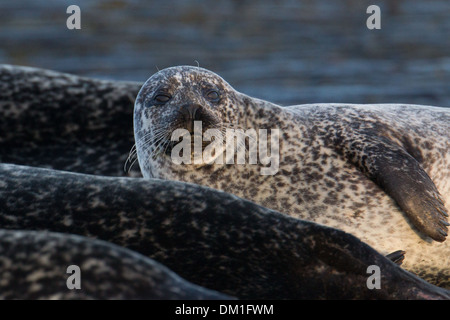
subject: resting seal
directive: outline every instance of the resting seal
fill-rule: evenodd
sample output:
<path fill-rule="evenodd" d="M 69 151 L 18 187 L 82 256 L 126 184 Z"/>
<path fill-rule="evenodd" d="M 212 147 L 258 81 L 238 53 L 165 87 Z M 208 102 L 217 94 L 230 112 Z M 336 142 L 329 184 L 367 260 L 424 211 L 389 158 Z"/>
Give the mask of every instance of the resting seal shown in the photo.
<path fill-rule="evenodd" d="M 315 104 L 284 107 L 239 93 L 218 75 L 202 68 L 182 66 L 162 70 L 151 77 L 142 87 L 135 101 L 134 126 L 137 156 L 143 176 L 196 183 L 225 191 L 295 217 L 334 227 L 352 233 L 384 254 L 400 249 L 407 251 L 403 267 L 418 274 L 430 282 L 444 286 L 450 286 L 450 245 L 446 240 L 448 224 L 445 203 L 450 203 L 450 110 L 444 108 L 412 105 L 367 105 Z M 202 163 L 174 164 L 172 151 L 175 147 L 170 134 L 177 129 L 186 129 L 196 139 L 192 129 L 195 121 L 203 122 L 202 133 L 210 129 L 217 129 L 222 132 L 230 128 L 279 130 L 279 168 L 274 175 L 261 175 L 261 169 L 268 166 L 260 163 L 252 164 Z M 225 151 L 222 147 L 215 155 Z M 252 139 L 247 139 L 247 149 Z"/>
<path fill-rule="evenodd" d="M 122 82 L 93 79 L 44 69 L 7 65 L 0 65 L 0 162 L 13 163 L 86 173 L 113 176 L 124 176 L 123 164 L 131 147 L 134 143 L 132 121 L 134 99 L 143 83 L 135 82 Z M 128 175 L 142 176 L 135 167 Z"/>
<path fill-rule="evenodd" d="M 138 252 L 163 264 L 191 282 L 242 298 L 291 299 L 358 299 L 371 298 L 394 299 L 450 299 L 448 291 L 428 284 L 400 268 L 354 237 L 341 231 L 291 218 L 228 194 L 200 186 L 170 181 L 102 177 L 6 164 L 0 164 L 0 228 L 20 230 L 41 230 L 31 237 L 25 236 L 26 231 L 11 231 L 22 236 L 14 248 L 41 252 L 44 248 L 33 240 L 48 241 L 49 252 L 58 258 L 71 260 L 72 255 L 82 257 L 86 253 L 84 245 L 76 246 L 64 237 L 60 240 L 72 248 L 69 257 L 55 245 L 60 242 L 42 232 L 46 230 L 101 239 Z M 100 175 L 123 175 L 122 166 L 133 138 L 132 123 L 125 119 L 133 102 L 132 96 L 137 86 L 122 82 L 108 82 L 74 76 L 46 70 L 13 66 L 0 66 L 0 162 L 11 162 Z M 366 285 L 368 265 L 378 265 L 381 270 L 381 290 L 368 290 Z M 13 249 L 6 255 L 15 263 L 24 257 Z M 42 265 L 39 259 L 31 259 L 23 266 L 39 269 Z M 98 255 L 100 261 L 111 262 L 111 257 Z M 396 261 L 402 257 L 395 254 L 388 257 Z M 107 252 L 118 254 L 107 245 Z M 15 281 L 12 286 L 25 288 Z M 25 290 L 23 296 L 34 294 Z"/>
<path fill-rule="evenodd" d="M 0 222 L 3 229 L 49 231 L 100 239 L 139 253 L 161 263 L 192 283 L 243 299 L 450 299 L 449 291 L 430 284 L 398 266 L 355 237 L 342 231 L 296 219 L 226 193 L 198 185 L 154 179 L 103 177 L 0 163 Z M 0 271 L 4 270 L 3 255 L 11 258 L 13 266 L 26 265 L 30 271 L 40 267 L 39 256 L 25 261 L 18 251 L 44 252 L 64 265 L 88 256 L 99 257 L 98 262 L 107 265 L 104 275 L 122 266 L 132 271 L 149 264 L 136 255 L 102 244 L 73 241 L 62 236 L 48 236 L 41 232 L 29 237 L 18 237 L 11 248 L 11 240 L 7 245 L 11 250 L 2 249 L 0 257 Z M 380 268 L 380 289 L 369 289 L 367 268 L 373 264 Z M 113 288 L 127 284 L 119 272 L 111 283 L 99 281 Z M 139 277 L 138 272 L 132 273 L 146 286 L 144 278 L 152 273 L 150 269 Z M 86 277 L 95 280 L 95 270 L 86 270 Z M 57 279 L 55 272 L 49 269 L 47 275 L 53 279 Z M 89 254 L 90 246 L 96 246 L 95 255 Z M 128 287 L 132 292 L 140 285 L 137 283 Z M 0 231 L 0 246 L 6 241 Z M 57 286 L 53 281 L 48 285 Z M 168 287 L 166 293 L 173 291 Z"/>
<path fill-rule="evenodd" d="M 0 230 L 0 272 L 1 276 L 0 287 L 0 299 L 157 299 L 231 299 L 228 296 L 191 284 L 157 262 L 131 251 L 103 241 L 95 240 L 73 235 L 34 231 Z M 73 272 L 67 272 L 68 266 L 79 266 L 80 285 L 79 289 L 68 289 L 67 281 Z"/>

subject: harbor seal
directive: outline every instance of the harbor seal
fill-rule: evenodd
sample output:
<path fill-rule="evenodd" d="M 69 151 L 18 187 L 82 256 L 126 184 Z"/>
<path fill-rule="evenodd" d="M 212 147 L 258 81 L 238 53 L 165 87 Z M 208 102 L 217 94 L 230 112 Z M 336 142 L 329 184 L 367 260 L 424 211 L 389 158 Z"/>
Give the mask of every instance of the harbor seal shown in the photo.
<path fill-rule="evenodd" d="M 134 142 L 132 121 L 134 100 L 143 83 L 136 82 L 100 80 L 44 69 L 0 64 L 0 162 L 12 163 L 94 174 L 113 176 L 142 176 L 136 166 L 125 173 L 123 165 Z"/>
<path fill-rule="evenodd" d="M 197 67 L 181 66 L 161 70 L 148 79 L 141 89 L 135 101 L 134 126 L 137 156 L 143 177 L 184 181 L 204 185 L 228 192 L 297 218 L 316 222 L 352 233 L 384 254 L 403 248 L 407 252 L 403 266 L 433 283 L 444 286 L 450 286 L 450 246 L 447 240 L 448 211 L 445 205 L 450 203 L 450 110 L 432 106 L 399 105 L 312 104 L 284 107 L 245 95 L 235 90 L 223 79 L 211 71 Z M 170 136 L 176 129 L 186 129 L 193 137 L 192 128 L 196 121 L 204 124 L 199 133 L 205 135 L 208 129 L 222 130 L 235 128 L 258 131 L 262 129 L 279 131 L 279 169 L 272 175 L 261 175 L 261 168 L 267 167 L 267 162 L 234 164 L 211 162 L 180 164 L 173 160 L 175 145 Z M 216 150 L 215 158 L 226 151 L 224 147 Z M 245 143 L 247 148 L 255 138 L 251 137 Z M 194 151 L 188 156 L 194 158 Z M 202 144 L 202 152 L 207 148 Z"/>
<path fill-rule="evenodd" d="M 173 183 L 169 181 L 97 177 L 29 167 L 0 164 L 0 228 L 19 230 L 48 230 L 102 239 L 138 252 L 164 264 L 187 280 L 197 284 L 243 298 L 292 299 L 344 299 L 449 299 L 449 292 L 430 285 L 393 265 L 387 259 L 353 237 L 340 231 L 292 219 L 225 193 L 189 184 Z M 120 118 L 119 114 L 127 114 L 136 85 L 118 81 L 103 81 L 79 77 L 48 70 L 15 66 L 0 66 L 0 95 L 0 161 L 108 176 L 124 175 L 122 169 L 123 162 L 133 134 L 129 121 Z M 370 263 L 381 267 L 381 290 L 368 290 L 366 283 L 368 275 L 366 271 Z M 29 267 L 39 267 L 39 261 L 29 261 Z M 401 259 L 397 253 L 388 257 L 394 260 Z M 72 105 L 79 112 L 72 112 Z M 110 141 L 103 140 L 106 135 Z"/>
<path fill-rule="evenodd" d="M 0 299 L 66 299 L 122 299 L 209 299 L 232 299 L 229 296 L 191 284 L 160 264 L 148 258 L 134 252 L 103 241 L 67 234 L 34 231 L 0 230 L 0 274 L 2 275 L 0 283 Z M 78 267 L 79 282 L 72 281 L 75 275 L 74 270 L 69 267 Z M 69 285 L 75 286 L 69 289 Z"/>
<path fill-rule="evenodd" d="M 449 291 L 432 285 L 403 269 L 355 237 L 342 231 L 287 216 L 224 192 L 193 184 L 155 179 L 105 177 L 0 163 L 0 225 L 5 230 L 35 230 L 36 236 L 17 239 L 15 249 L 32 251 L 52 253 L 65 264 L 70 262 L 72 257 L 83 257 L 87 255 L 82 244 L 76 245 L 62 237 L 59 248 L 74 247 L 66 252 L 55 248 L 60 243 L 51 241 L 50 246 L 40 246 L 47 241 L 44 230 L 67 234 L 74 234 L 106 241 L 153 259 L 192 283 L 242 299 L 450 299 Z M 118 264 L 142 266 L 142 261 L 127 258 L 128 253 L 112 256 L 114 252 L 107 246 L 103 254 L 89 255 L 108 266 Z M 366 271 L 373 265 L 380 267 L 380 289 L 371 289 L 366 285 L 371 274 Z M 38 266 L 37 261 L 30 257 L 28 267 Z M 1 261 L 5 249 L 0 256 L 0 271 L 4 266 Z M 34 244 L 32 239 L 44 239 Z M 6 254 L 14 257 L 15 250 Z"/>

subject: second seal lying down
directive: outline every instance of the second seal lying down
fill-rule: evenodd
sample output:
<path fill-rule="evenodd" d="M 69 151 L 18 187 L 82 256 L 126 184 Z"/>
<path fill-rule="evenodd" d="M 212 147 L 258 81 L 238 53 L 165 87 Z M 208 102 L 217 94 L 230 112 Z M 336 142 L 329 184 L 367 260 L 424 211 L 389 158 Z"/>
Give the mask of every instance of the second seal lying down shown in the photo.
<path fill-rule="evenodd" d="M 211 289 L 243 299 L 450 299 L 450 291 L 432 285 L 404 270 L 353 236 L 342 231 L 295 219 L 229 194 L 193 184 L 153 179 L 106 177 L 0 163 L 0 275 L 0 297 L 22 299 L 57 298 L 138 299 L 160 298 L 168 299 L 227 298 L 220 294 L 206 289 Z M 68 265 L 78 265 L 81 270 L 81 289 L 77 294 L 70 293 L 66 285 Z M 375 265 L 380 268 L 379 278 L 380 290 L 369 287 L 373 277 L 368 268 Z M 107 241 L 99 243 L 91 238 Z"/>

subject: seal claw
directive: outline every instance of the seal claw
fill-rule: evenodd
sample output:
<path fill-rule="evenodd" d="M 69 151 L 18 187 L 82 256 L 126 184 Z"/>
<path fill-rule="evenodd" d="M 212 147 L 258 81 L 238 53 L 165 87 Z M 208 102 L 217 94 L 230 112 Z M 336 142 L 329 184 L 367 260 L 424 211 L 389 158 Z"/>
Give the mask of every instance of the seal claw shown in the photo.
<path fill-rule="evenodd" d="M 396 251 L 391 253 L 387 255 L 386 254 L 386 259 L 387 258 L 396 264 L 400 266 L 403 262 L 405 258 L 405 253 L 407 253 L 403 250 L 398 250 Z"/>
<path fill-rule="evenodd" d="M 444 210 L 442 209 L 438 209 L 443 216 L 448 217 L 449 217 L 448 213 Z"/>
<path fill-rule="evenodd" d="M 447 232 L 443 231 L 445 230 L 439 229 L 438 230 L 438 231 L 444 238 L 447 237 L 448 233 L 447 235 Z"/>
<path fill-rule="evenodd" d="M 450 226 L 450 222 L 449 224 L 447 221 L 440 219 L 442 220 L 439 220 L 441 224 L 443 224 L 445 226 Z"/>

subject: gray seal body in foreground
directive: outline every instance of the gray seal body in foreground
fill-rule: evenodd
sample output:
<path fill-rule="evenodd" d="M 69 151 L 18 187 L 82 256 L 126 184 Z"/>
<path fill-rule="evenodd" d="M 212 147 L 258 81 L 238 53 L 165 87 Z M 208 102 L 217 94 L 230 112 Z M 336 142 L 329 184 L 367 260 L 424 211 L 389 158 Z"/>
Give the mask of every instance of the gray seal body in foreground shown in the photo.
<path fill-rule="evenodd" d="M 11 163 L 93 174 L 113 176 L 125 176 L 123 167 L 130 149 L 134 142 L 132 121 L 134 100 L 143 83 L 100 80 L 73 75 L 45 69 L 8 65 L 0 65 L 0 162 Z M 126 175 L 135 176 L 142 176 L 136 166 Z"/>
<path fill-rule="evenodd" d="M 381 105 L 313 104 L 284 107 L 239 93 L 215 73 L 198 67 L 181 66 L 162 70 L 154 75 L 144 84 L 136 98 L 134 116 L 135 141 L 140 168 L 144 177 L 184 181 L 204 185 L 228 192 L 297 218 L 316 222 L 352 233 L 384 254 L 400 249 L 407 251 L 403 266 L 433 283 L 450 287 L 450 246 L 447 237 L 447 219 L 450 200 L 450 109 L 426 106 L 391 104 Z M 259 134 L 259 129 L 279 130 L 279 162 L 251 164 L 248 160 L 244 164 L 210 163 L 195 163 L 191 153 L 192 164 L 174 163 L 172 151 L 178 146 L 170 138 L 175 129 L 187 129 L 195 142 L 194 121 L 202 122 L 202 135 L 210 128 L 224 132 L 228 129 L 241 129 L 245 133 L 252 129 Z M 213 159 L 229 159 L 224 147 L 215 151 Z M 274 175 L 261 175 L 261 168 L 275 168 Z M 241 144 L 249 151 L 254 137 Z M 200 149 L 206 151 L 209 142 L 204 142 Z"/>
<path fill-rule="evenodd" d="M 23 268 L 23 278 L 39 279 L 39 275 L 53 277 L 46 286 L 55 285 L 59 275 L 49 263 L 55 259 L 63 265 L 80 263 L 83 281 L 83 257 L 92 256 L 92 264 L 87 261 L 86 266 L 100 265 L 102 270 L 91 268 L 85 269 L 87 278 L 95 277 L 97 271 L 104 276 L 111 274 L 111 283 L 98 276 L 98 281 L 107 287 L 118 289 L 136 276 L 137 283 L 129 285 L 130 290 L 146 283 L 146 276 L 151 278 L 153 265 L 144 261 L 140 255 L 129 254 L 132 250 L 161 263 L 191 283 L 243 299 L 450 299 L 449 291 L 432 285 L 403 269 L 355 237 L 342 231 L 313 223 L 302 221 L 260 206 L 230 194 L 194 184 L 154 179 L 103 177 L 0 163 L 0 225 L 5 229 L 23 231 L 0 232 L 0 287 L 4 285 L 5 271 L 14 272 L 15 268 Z M 102 244 L 90 243 L 57 236 L 46 236 L 44 230 L 104 240 L 130 250 L 124 251 Z M 366 283 L 373 274 L 368 272 L 370 265 L 379 267 L 380 289 L 370 289 Z M 24 230 L 34 230 L 38 233 L 30 237 L 20 235 Z M 34 275 L 33 270 L 42 270 L 43 263 L 47 271 Z M 140 274 L 139 270 L 146 265 L 150 269 Z M 173 292 L 173 282 L 169 282 L 167 290 Z M 43 262 L 33 252 L 42 254 Z M 17 232 L 16 242 L 10 237 Z M 187 287 L 180 282 L 180 291 Z"/>
<path fill-rule="evenodd" d="M 0 299 L 210 299 L 230 299 L 230 297 L 189 283 L 162 265 L 137 253 L 103 241 L 90 239 L 74 235 L 37 231 L 0 230 Z"/>

